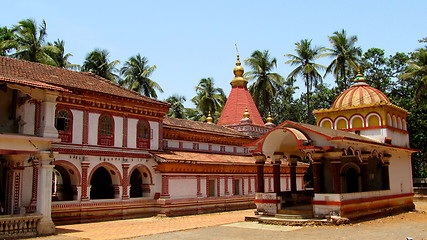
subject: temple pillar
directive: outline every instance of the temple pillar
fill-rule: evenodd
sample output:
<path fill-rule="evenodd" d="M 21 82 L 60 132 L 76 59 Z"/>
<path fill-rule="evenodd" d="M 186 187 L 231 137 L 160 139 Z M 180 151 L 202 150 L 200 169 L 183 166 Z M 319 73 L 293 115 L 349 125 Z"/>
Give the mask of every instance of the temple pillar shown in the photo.
<path fill-rule="evenodd" d="M 252 156 L 256 159 L 257 173 L 257 178 L 256 192 L 260 193 L 264 193 L 265 192 L 264 181 L 264 166 L 266 158 L 266 156 L 260 153 L 259 154 L 255 154 Z"/>
<path fill-rule="evenodd" d="M 390 189 L 389 172 L 389 162 L 384 162 L 382 165 L 381 170 L 382 168 L 382 178 L 383 186 L 383 190 L 388 190 Z"/>
<path fill-rule="evenodd" d="M 332 168 L 333 182 L 333 189 L 334 193 L 338 193 L 338 194 L 342 193 L 341 184 L 341 177 L 340 173 L 341 161 L 338 161 L 334 160 L 336 161 L 331 161 Z"/>
<path fill-rule="evenodd" d="M 313 182 L 314 192 L 317 193 L 321 193 L 323 190 L 323 166 L 322 162 L 318 161 L 313 161 L 312 164 L 313 178 Z"/>
<path fill-rule="evenodd" d="M 39 168 L 38 179 L 37 198 L 36 211 L 43 215 L 39 222 L 37 226 L 37 230 L 38 234 L 42 235 L 46 235 L 55 233 L 55 226 L 52 220 L 51 215 L 52 186 L 52 174 L 54 165 L 51 164 L 54 160 L 54 155 L 50 152 L 44 151 L 38 153 L 38 158 L 41 164 Z"/>
<path fill-rule="evenodd" d="M 290 168 L 290 182 L 291 192 L 297 192 L 297 187 L 296 174 L 296 170 L 297 164 L 299 157 L 290 156 L 288 162 L 288 164 Z"/>
<path fill-rule="evenodd" d="M 369 191 L 368 170 L 368 162 L 366 161 L 362 161 L 364 162 L 359 163 L 360 170 L 361 172 L 361 176 L 362 192 L 364 192 Z"/>
<path fill-rule="evenodd" d="M 165 199 L 170 198 L 169 191 L 169 176 L 163 175 L 162 178 L 162 192 L 160 197 Z"/>
<path fill-rule="evenodd" d="M 88 192 L 90 193 L 88 181 L 88 170 L 91 162 L 84 160 L 81 163 L 82 173 L 82 177 L 81 196 L 81 201 L 88 201 L 89 199 Z"/>
<path fill-rule="evenodd" d="M 39 136 L 43 137 L 58 138 L 58 132 L 56 128 L 55 127 L 55 115 L 56 99 L 58 95 L 58 93 L 46 90 L 44 98 L 41 104 L 41 123 L 38 135 Z"/>
<path fill-rule="evenodd" d="M 284 153 L 280 152 L 275 152 L 273 155 L 273 161 L 274 159 L 273 166 L 273 177 L 274 193 L 278 193 L 277 194 L 281 192 L 280 172 L 280 166 L 282 157 L 283 159 Z"/>
<path fill-rule="evenodd" d="M 122 190 L 122 199 L 125 200 L 129 199 L 129 194 L 128 190 L 129 182 L 129 172 L 128 174 L 130 164 L 126 161 L 122 162 L 123 177 Z"/>

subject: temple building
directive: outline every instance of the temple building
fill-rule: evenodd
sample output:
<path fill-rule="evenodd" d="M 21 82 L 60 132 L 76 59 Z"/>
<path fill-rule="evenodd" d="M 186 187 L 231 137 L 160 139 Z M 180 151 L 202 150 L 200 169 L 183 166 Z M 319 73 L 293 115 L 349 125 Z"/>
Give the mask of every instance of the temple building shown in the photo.
<path fill-rule="evenodd" d="M 206 123 L 164 117 L 170 107 L 168 103 L 146 97 L 90 73 L 72 71 L 41 64 L 0 56 L 0 201 L 1 205 L 0 220 L 0 237 L 19 237 L 54 233 L 56 224 L 75 223 L 160 215 L 169 216 L 249 208 L 254 207 L 254 200 L 257 183 L 257 168 L 247 146 L 274 126 L 270 117 L 265 125 L 246 87 L 247 82 L 242 76 L 243 70 L 238 59 L 235 70 L 235 79 L 240 79 L 240 83 L 233 87 L 224 114 L 220 119 L 222 124 L 214 124 L 210 117 Z M 273 184 L 273 172 L 278 169 L 268 162 L 264 169 L 263 185 L 268 192 L 279 186 Z M 291 190 L 290 169 L 286 164 L 279 167 L 281 175 L 280 191 Z M 303 176 L 309 164 L 299 163 L 295 169 L 297 190 L 302 191 L 305 187 Z M 226 110 L 234 106 L 234 110 Z M 247 97 L 242 99 L 239 94 Z"/>
<path fill-rule="evenodd" d="M 257 211 L 262 215 L 273 215 L 288 212 L 288 209 L 298 209 L 305 215 L 309 217 L 323 218 L 329 216 L 338 216 L 350 218 L 357 218 L 386 211 L 414 209 L 412 181 L 411 154 L 417 151 L 409 148 L 409 139 L 406 125 L 407 111 L 391 103 L 385 94 L 367 84 L 364 80 L 363 75 L 359 72 L 352 86 L 339 95 L 330 109 L 318 110 L 314 112 L 317 118 L 317 126 L 289 121 L 284 122 L 257 140 L 252 144 L 254 155 L 258 169 L 257 181 L 262 183 L 264 163 L 272 158 L 278 169 L 283 163 L 291 165 L 291 194 L 275 189 L 274 193 L 267 191 L 263 185 L 258 185 L 256 196 Z M 295 187 L 296 181 L 294 168 L 299 161 L 306 161 L 310 163 L 312 178 L 311 183 L 313 192 L 306 190 L 300 191 Z M 281 176 L 280 172 L 276 170 L 273 175 L 274 183 L 280 185 Z"/>

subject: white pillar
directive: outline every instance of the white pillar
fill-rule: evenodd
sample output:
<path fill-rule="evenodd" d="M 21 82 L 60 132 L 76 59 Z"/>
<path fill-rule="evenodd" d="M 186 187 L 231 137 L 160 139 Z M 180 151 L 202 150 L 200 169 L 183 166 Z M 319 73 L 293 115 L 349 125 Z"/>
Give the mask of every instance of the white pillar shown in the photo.
<path fill-rule="evenodd" d="M 51 164 L 54 160 L 50 152 L 44 151 L 38 153 L 38 157 L 41 164 L 39 168 L 38 181 L 37 202 L 37 206 L 36 211 L 44 215 L 38 224 L 37 228 L 38 234 L 42 235 L 46 235 L 55 233 L 55 226 L 52 220 L 51 216 L 52 178 L 52 172 L 54 165 Z"/>
<path fill-rule="evenodd" d="M 46 90 L 45 93 L 44 98 L 41 104 L 41 124 L 38 135 L 44 137 L 58 138 L 58 133 L 56 128 L 55 127 L 55 115 L 56 99 L 59 93 L 55 92 Z"/>

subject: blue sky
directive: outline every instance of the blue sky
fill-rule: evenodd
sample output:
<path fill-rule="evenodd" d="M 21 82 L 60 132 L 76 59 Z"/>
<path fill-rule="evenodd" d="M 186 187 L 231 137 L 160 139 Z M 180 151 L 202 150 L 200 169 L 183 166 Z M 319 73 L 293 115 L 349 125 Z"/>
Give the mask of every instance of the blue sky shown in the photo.
<path fill-rule="evenodd" d="M 164 91 L 158 98 L 162 100 L 175 93 L 186 96 L 187 100 L 186 106 L 192 106 L 189 100 L 195 95 L 195 87 L 202 78 L 212 77 L 217 87 L 223 88 L 227 95 L 231 89 L 229 83 L 233 78 L 233 69 L 236 58 L 235 44 L 237 43 L 242 60 L 248 58 L 254 50 L 269 50 L 272 57 L 276 57 L 278 62 L 277 73 L 287 77 L 292 68 L 283 64 L 287 59 L 282 55 L 294 52 L 294 44 L 302 39 L 311 39 L 314 45 L 329 47 L 328 37 L 335 31 L 345 29 L 349 35 L 357 35 L 359 39 L 358 45 L 365 51 L 372 47 L 385 49 L 388 56 L 397 52 L 409 52 L 421 46 L 417 40 L 427 36 L 425 29 L 427 21 L 427 0 L 401 1 L 396 0 L 326 1 L 311 0 L 301 1 L 255 1 L 249 0 L 199 1 L 89 1 L 35 1 L 30 1 L 11 1 L 3 5 L 0 17 L 0 26 L 10 26 L 25 18 L 33 18 L 39 23 L 44 19 L 47 23 L 48 41 L 53 41 L 59 38 L 65 41 L 66 51 L 73 54 L 71 61 L 78 64 L 82 63 L 86 54 L 96 48 L 106 49 L 110 51 L 110 60 L 126 61 L 129 57 L 139 53 L 149 59 L 149 64 L 158 66 L 151 78 L 161 85 Z M 296 85 L 303 89 L 303 80 L 298 80 Z M 333 84 L 332 77 L 326 77 L 325 82 Z M 325 59 L 321 63 L 327 65 L 331 59 Z M 246 71 L 250 70 L 244 66 Z"/>

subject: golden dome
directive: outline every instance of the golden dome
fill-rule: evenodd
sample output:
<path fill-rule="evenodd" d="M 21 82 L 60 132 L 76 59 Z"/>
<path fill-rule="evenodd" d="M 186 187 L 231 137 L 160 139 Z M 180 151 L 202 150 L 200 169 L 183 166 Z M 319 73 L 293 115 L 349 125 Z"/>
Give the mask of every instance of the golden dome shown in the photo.
<path fill-rule="evenodd" d="M 390 103 L 390 101 L 384 93 L 379 90 L 368 85 L 364 80 L 364 76 L 359 72 L 356 77 L 354 81 L 355 82 L 351 87 L 340 94 L 336 99 L 333 104 L 331 108 L 336 109 L 366 105 L 370 105 L 384 103 Z"/>
<path fill-rule="evenodd" d="M 233 86 L 247 86 L 247 80 L 243 77 L 244 69 L 241 65 L 240 58 L 238 54 L 237 55 L 236 66 L 234 67 L 233 72 L 235 76 L 233 80 L 232 80 L 230 84 Z"/>
<path fill-rule="evenodd" d="M 273 120 L 271 116 L 271 115 L 270 111 L 266 120 L 267 123 L 272 123 Z"/>
<path fill-rule="evenodd" d="M 250 112 L 249 114 L 248 109 L 247 106 L 243 115 L 243 116 L 245 119 L 249 119 L 250 117 Z"/>

